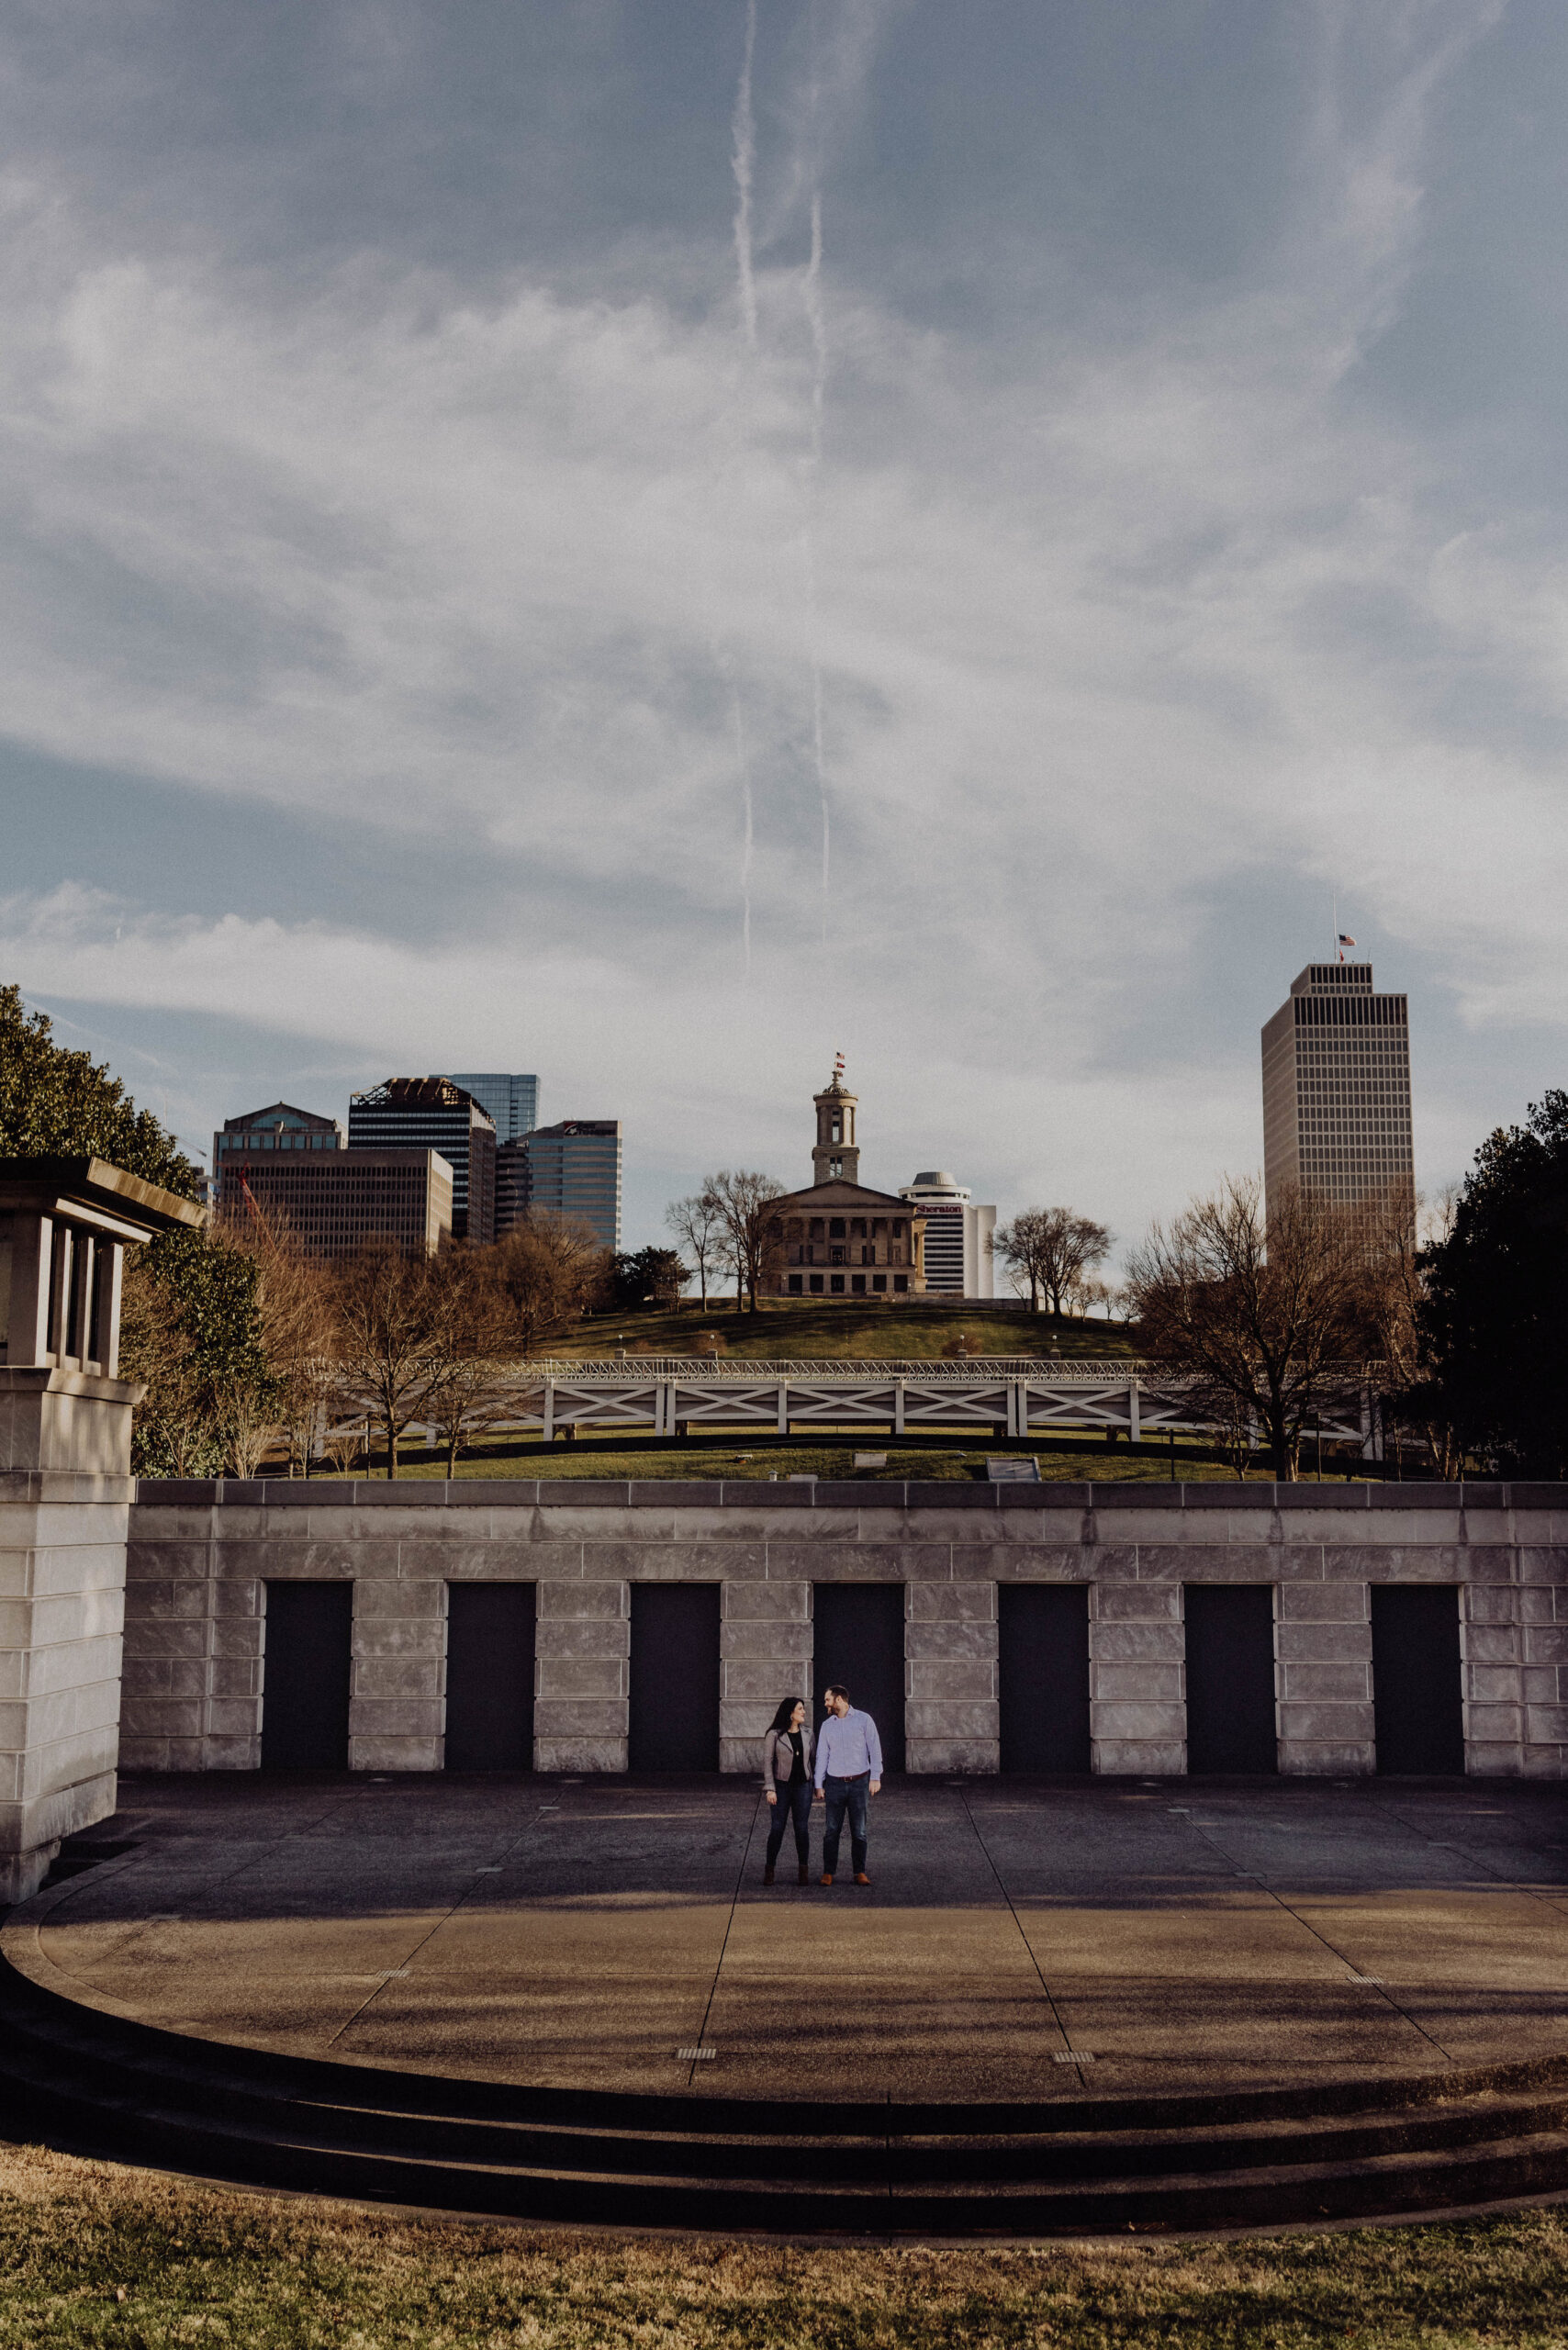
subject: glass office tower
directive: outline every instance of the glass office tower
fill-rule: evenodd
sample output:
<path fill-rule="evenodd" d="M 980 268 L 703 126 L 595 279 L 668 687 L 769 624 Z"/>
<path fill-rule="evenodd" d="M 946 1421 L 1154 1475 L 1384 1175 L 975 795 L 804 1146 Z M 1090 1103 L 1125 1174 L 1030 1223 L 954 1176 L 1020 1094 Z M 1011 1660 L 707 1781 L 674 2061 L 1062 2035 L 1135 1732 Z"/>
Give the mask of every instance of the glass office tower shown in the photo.
<path fill-rule="evenodd" d="M 450 1081 L 465 1090 L 487 1113 L 495 1127 L 498 1146 L 530 1132 L 538 1125 L 539 1082 L 537 1075 L 498 1072 L 462 1073 L 447 1073 Z"/>

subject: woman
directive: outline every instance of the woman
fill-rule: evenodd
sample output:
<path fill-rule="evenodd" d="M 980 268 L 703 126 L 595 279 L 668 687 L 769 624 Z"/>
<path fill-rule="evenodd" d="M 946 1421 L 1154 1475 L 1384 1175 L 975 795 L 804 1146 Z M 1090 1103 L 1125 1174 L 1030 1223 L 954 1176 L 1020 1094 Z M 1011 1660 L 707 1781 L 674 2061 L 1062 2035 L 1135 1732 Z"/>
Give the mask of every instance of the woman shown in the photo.
<path fill-rule="evenodd" d="M 773 1815 L 769 1829 L 763 1881 L 767 1886 L 775 1883 L 775 1865 L 788 1822 L 792 1821 L 799 1864 L 798 1883 L 804 1885 L 809 1881 L 808 1860 L 812 1787 L 813 1736 L 804 1701 L 787 1698 L 780 1704 L 763 1742 L 764 1790 Z"/>

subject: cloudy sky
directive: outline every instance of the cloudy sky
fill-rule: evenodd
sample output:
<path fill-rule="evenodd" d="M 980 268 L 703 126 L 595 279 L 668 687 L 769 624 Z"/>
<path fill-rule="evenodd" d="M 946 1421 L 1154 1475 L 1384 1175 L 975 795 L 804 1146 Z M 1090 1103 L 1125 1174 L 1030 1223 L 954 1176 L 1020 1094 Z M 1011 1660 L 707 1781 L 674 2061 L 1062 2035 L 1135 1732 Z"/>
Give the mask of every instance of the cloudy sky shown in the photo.
<path fill-rule="evenodd" d="M 197 1147 L 218 1119 L 281 1095 L 342 1115 L 353 1087 L 443 1067 L 538 1069 L 544 1113 L 624 1120 L 629 1242 L 657 1237 L 664 1201 L 723 1162 L 807 1178 L 811 1096 L 841 1046 L 860 1099 L 865 1177 L 888 1187 L 942 1164 L 1002 1208 L 1068 1201 L 1130 1237 L 1195 1188 L 1261 1158 L 1258 1027 L 1338 923 L 1411 1002 L 1417 1179 L 1435 1187 L 1565 1069 L 1568 672 L 1568 10 L 1539 0 L 16 0 L 0 24 L 1 968 Z"/>

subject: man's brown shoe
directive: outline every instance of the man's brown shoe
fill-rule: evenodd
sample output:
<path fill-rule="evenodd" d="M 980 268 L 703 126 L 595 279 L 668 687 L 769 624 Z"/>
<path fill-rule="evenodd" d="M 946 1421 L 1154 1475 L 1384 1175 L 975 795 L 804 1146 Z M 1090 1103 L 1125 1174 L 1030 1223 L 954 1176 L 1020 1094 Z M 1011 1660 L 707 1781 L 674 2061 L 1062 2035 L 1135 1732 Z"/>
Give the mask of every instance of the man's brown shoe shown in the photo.
<path fill-rule="evenodd" d="M 858 1872 L 856 1877 L 857 1884 L 862 1886 L 869 1886 L 870 1880 L 868 1874 L 864 1872 Z"/>
<path fill-rule="evenodd" d="M 831 1886 L 834 1881 L 832 1874 L 823 1874 L 820 1879 L 820 1884 L 824 1886 Z"/>
<path fill-rule="evenodd" d="M 800 1863 L 798 1870 L 798 1884 L 801 1886 L 807 1885 L 809 1881 L 809 1868 L 807 1864 Z"/>
<path fill-rule="evenodd" d="M 766 1864 L 763 1875 L 763 1883 L 767 1886 L 772 1886 L 775 1882 L 775 1867 L 771 1864 Z"/>

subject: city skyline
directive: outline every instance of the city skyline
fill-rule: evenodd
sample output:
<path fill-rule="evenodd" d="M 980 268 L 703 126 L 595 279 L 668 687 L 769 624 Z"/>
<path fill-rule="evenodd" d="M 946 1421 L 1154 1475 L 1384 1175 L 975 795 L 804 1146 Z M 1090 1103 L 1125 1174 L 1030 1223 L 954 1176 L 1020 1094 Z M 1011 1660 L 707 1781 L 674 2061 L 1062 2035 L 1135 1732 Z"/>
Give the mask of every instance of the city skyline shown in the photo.
<path fill-rule="evenodd" d="M 236 1102 L 340 1100 L 395 1068 L 542 1069 L 547 1109 L 612 1107 L 634 1141 L 625 1237 L 655 1240 L 664 1203 L 734 1154 L 788 1171 L 789 1112 L 836 1042 L 877 1077 L 877 1128 L 892 1171 L 954 1166 L 985 1200 L 1066 1199 L 1127 1237 L 1223 1173 L 1260 1164 L 1251 1035 L 1291 971 L 1329 950 L 1334 914 L 1423 1010 L 1415 1158 L 1436 1191 L 1558 1074 L 1568 1020 L 1557 942 L 1568 835 L 1559 632 L 1559 258 L 1568 209 L 1555 129 L 1568 89 L 1568 21 L 1535 5 L 1443 0 L 1375 16 L 1285 0 L 1074 13 L 998 0 L 979 33 L 934 0 L 761 9 L 748 78 L 745 0 L 699 0 L 666 24 L 621 0 L 589 12 L 320 7 L 86 4 L 0 33 L 0 114 L 12 168 L 0 538 L 16 617 L 0 710 L 7 855 L 0 966 L 198 1151 Z"/>

